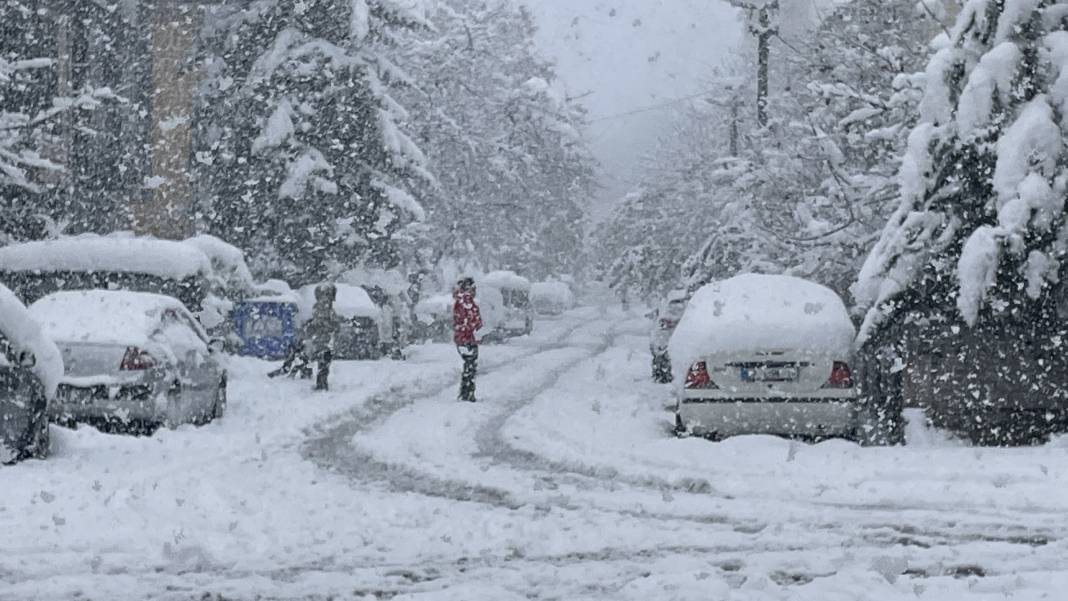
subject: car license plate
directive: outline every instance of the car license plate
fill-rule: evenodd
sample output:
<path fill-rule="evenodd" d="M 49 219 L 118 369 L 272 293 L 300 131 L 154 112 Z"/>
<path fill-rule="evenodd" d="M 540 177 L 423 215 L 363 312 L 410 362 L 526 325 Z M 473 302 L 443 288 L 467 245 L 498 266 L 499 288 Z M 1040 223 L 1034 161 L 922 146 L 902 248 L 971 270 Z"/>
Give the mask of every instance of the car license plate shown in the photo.
<path fill-rule="evenodd" d="M 94 398 L 92 389 L 79 388 L 66 386 L 62 386 L 57 391 L 57 399 L 61 404 L 78 405 L 92 405 Z"/>
<path fill-rule="evenodd" d="M 757 366 L 755 367 L 740 367 L 740 374 L 741 380 L 747 382 L 784 382 L 797 380 L 799 376 L 799 372 L 797 367 L 788 366 L 766 367 Z"/>

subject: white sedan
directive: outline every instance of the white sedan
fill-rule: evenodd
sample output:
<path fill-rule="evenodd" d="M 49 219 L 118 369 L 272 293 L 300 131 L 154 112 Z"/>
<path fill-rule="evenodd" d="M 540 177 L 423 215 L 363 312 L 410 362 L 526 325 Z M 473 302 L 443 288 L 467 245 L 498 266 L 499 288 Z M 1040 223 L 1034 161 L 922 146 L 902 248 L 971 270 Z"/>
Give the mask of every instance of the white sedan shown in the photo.
<path fill-rule="evenodd" d="M 834 292 L 818 284 L 788 276 L 746 274 L 703 286 L 692 298 L 668 345 L 675 364 L 678 400 L 676 415 L 676 432 L 716 438 L 733 435 L 759 433 L 801 436 L 862 438 L 865 426 L 851 365 L 855 331 L 842 301 Z"/>

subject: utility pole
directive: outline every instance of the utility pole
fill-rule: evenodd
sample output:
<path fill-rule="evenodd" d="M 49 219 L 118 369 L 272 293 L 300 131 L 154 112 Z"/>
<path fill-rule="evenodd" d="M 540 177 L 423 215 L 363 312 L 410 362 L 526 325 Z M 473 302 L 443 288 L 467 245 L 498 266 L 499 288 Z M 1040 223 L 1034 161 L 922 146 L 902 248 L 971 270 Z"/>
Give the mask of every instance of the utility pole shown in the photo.
<path fill-rule="evenodd" d="M 757 97 L 756 101 L 757 115 L 757 123 L 760 128 L 766 127 L 768 120 L 767 109 L 769 80 L 768 76 L 770 39 L 776 35 L 778 31 L 773 25 L 773 13 L 777 13 L 779 8 L 779 0 L 729 0 L 731 5 L 746 10 L 749 23 L 749 32 L 757 38 Z"/>

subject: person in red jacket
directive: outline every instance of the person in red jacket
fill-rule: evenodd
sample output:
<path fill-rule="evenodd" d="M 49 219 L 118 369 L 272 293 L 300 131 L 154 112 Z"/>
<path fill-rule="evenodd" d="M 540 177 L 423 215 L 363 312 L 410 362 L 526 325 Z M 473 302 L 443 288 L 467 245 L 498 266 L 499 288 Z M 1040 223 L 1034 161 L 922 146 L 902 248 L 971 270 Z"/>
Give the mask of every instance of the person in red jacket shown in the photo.
<path fill-rule="evenodd" d="M 478 348 L 479 343 L 475 332 L 483 327 L 479 308 L 475 301 L 476 288 L 473 278 L 466 277 L 459 280 L 453 292 L 454 304 L 453 312 L 454 322 L 454 341 L 463 360 L 463 369 L 459 397 L 461 401 L 475 402 L 475 378 L 477 370 Z"/>

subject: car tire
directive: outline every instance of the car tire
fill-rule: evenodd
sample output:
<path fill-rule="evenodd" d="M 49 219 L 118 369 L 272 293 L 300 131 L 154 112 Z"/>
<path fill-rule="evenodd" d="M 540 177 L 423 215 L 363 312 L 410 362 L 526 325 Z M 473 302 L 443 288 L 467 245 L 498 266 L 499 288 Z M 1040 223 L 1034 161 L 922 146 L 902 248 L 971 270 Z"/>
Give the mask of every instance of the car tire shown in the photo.
<path fill-rule="evenodd" d="M 227 392 L 228 378 L 225 376 L 220 379 L 219 385 L 216 391 L 215 397 L 212 409 L 211 419 L 213 420 L 223 417 L 225 413 L 227 404 Z"/>
<path fill-rule="evenodd" d="M 37 433 L 33 451 L 33 457 L 39 459 L 44 459 L 49 455 L 51 446 L 49 422 L 47 415 L 42 415 L 39 428 Z"/>
<path fill-rule="evenodd" d="M 690 434 L 680 414 L 675 413 L 675 424 L 673 428 L 673 433 L 676 437 L 680 438 L 684 438 L 689 437 Z"/>
<path fill-rule="evenodd" d="M 673 382 L 673 376 L 671 372 L 670 359 L 665 355 L 658 355 L 654 354 L 652 361 L 652 378 L 655 383 L 665 384 Z"/>

